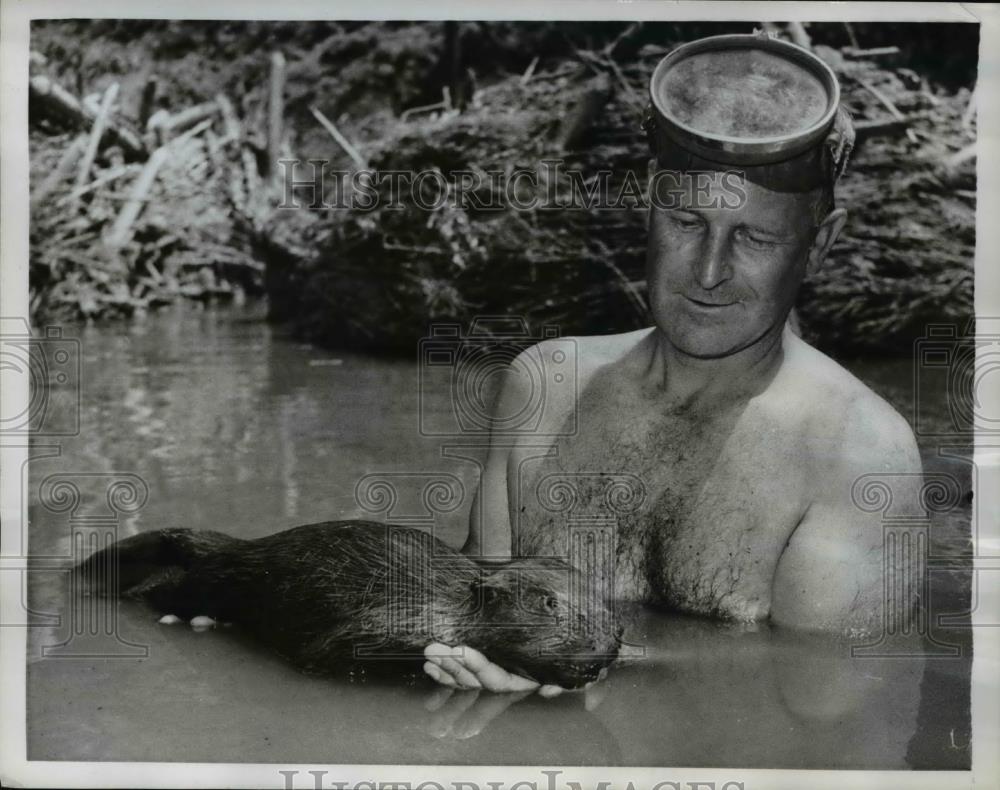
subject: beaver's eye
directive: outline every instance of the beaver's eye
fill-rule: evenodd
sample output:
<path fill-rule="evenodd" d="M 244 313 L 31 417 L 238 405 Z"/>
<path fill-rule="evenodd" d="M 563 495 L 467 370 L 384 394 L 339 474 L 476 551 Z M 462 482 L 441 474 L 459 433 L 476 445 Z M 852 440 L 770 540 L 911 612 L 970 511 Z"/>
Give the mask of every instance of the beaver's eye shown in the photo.
<path fill-rule="evenodd" d="M 556 597 L 552 596 L 546 596 L 543 601 L 544 606 L 548 611 L 553 612 L 557 611 L 558 607 L 558 601 Z"/>

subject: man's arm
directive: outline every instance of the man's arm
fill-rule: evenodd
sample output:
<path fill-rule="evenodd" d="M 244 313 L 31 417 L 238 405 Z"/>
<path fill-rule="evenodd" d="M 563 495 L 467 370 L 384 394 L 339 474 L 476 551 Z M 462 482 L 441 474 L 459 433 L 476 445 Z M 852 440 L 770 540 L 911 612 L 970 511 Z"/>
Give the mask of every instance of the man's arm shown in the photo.
<path fill-rule="evenodd" d="M 487 459 L 479 481 L 470 516 L 470 532 L 462 551 L 472 557 L 486 559 L 509 559 L 512 551 L 512 535 L 508 467 L 514 446 L 524 434 L 524 426 L 516 421 L 508 427 L 499 415 L 517 415 L 537 399 L 540 382 L 532 379 L 528 371 L 542 371 L 542 378 L 560 380 L 560 370 L 554 369 L 551 375 L 546 369 L 550 359 L 563 352 L 558 342 L 544 340 L 521 352 L 504 371 L 494 399 L 492 413 L 495 421 L 491 428 Z M 568 396 L 575 396 L 575 378 L 559 387 L 549 384 L 544 392 L 543 411 L 561 414 Z M 544 433 L 546 427 L 540 426 L 538 430 Z"/>
<path fill-rule="evenodd" d="M 502 430 L 493 429 L 486 462 L 478 484 L 470 515 L 470 531 L 461 552 L 477 559 L 507 559 L 511 556 L 512 534 L 510 519 L 507 469 L 513 443 L 513 436 L 506 436 Z M 461 646 L 453 647 L 434 642 L 425 649 L 425 673 L 444 686 L 474 689 L 484 688 L 493 692 L 519 692 L 536 689 L 544 696 L 557 696 L 563 689 L 549 685 L 541 686 L 536 682 L 508 672 L 472 648 Z M 521 368 L 512 364 L 505 372 L 494 405 L 493 414 L 511 414 L 530 397 L 532 382 L 518 372 Z M 529 348 L 524 354 L 538 352 Z"/>
<path fill-rule="evenodd" d="M 470 530 L 461 552 L 476 559 L 509 559 L 512 543 L 506 468 L 512 448 L 492 439 L 488 451 L 487 458 L 478 483 L 470 514 Z"/>
<path fill-rule="evenodd" d="M 875 475 L 888 486 L 894 514 L 923 515 L 920 491 L 922 485 L 920 456 L 912 432 L 905 420 L 880 399 L 866 398 L 848 411 L 840 446 L 830 448 L 832 456 L 821 477 L 816 497 L 789 540 L 779 560 L 773 583 L 771 618 L 776 624 L 798 628 L 854 634 L 880 630 L 888 601 L 883 511 L 869 512 L 851 499 L 856 481 L 864 475 Z M 890 557 L 892 574 L 906 574 L 915 583 L 920 564 L 914 548 L 905 562 Z M 893 604 L 901 609 L 896 615 L 908 617 L 919 593 L 919 582 L 902 587 L 911 591 L 910 599 Z"/>

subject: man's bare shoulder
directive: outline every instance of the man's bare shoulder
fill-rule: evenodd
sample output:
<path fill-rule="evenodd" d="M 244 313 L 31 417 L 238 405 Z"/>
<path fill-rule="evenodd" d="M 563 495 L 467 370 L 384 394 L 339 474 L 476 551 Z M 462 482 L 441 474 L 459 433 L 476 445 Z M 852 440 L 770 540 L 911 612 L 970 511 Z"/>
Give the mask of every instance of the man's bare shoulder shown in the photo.
<path fill-rule="evenodd" d="M 919 470 L 919 455 L 913 433 L 908 422 L 886 401 L 840 364 L 799 338 L 786 336 L 784 361 L 781 370 L 767 391 L 769 407 L 797 423 L 816 452 L 841 469 L 845 466 L 853 472 L 886 470 L 909 471 Z"/>
<path fill-rule="evenodd" d="M 649 328 L 629 332 L 604 335 L 576 336 L 564 338 L 561 341 L 570 343 L 575 352 L 578 371 L 581 376 L 589 377 L 599 370 L 610 365 L 627 364 L 632 356 L 638 356 L 637 352 L 644 341 L 648 340 L 654 330 Z M 559 341 L 542 341 L 550 343 Z"/>
<path fill-rule="evenodd" d="M 584 355 L 587 359 L 599 363 L 606 363 L 624 357 L 642 341 L 650 336 L 654 330 L 651 327 L 628 332 L 602 335 L 582 335 L 566 337 L 560 340 L 569 341 L 576 345 L 580 354 Z"/>
<path fill-rule="evenodd" d="M 540 409 L 540 422 L 535 429 L 542 434 L 558 433 L 564 421 L 577 407 L 580 395 L 595 379 L 595 375 L 611 366 L 630 365 L 643 339 L 649 336 L 652 330 L 646 329 L 633 332 L 598 336 L 570 336 L 544 339 L 522 351 L 509 366 L 502 381 L 495 410 L 498 415 L 521 414 L 526 404 Z M 517 431 L 527 437 L 526 432 Z"/>

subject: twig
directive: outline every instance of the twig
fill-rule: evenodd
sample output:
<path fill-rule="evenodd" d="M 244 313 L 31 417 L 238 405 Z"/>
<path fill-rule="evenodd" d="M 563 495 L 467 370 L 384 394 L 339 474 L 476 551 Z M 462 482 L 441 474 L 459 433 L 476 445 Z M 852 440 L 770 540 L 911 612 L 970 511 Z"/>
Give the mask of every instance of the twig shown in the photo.
<path fill-rule="evenodd" d="M 450 89 L 449 100 L 449 110 L 450 108 L 450 96 L 454 95 L 456 101 L 460 106 L 463 102 L 461 74 L 462 48 L 462 24 L 454 20 L 444 21 L 444 51 L 442 55 L 442 62 L 446 65 L 447 73 L 447 82 L 445 86 Z"/>
<path fill-rule="evenodd" d="M 274 178 L 277 174 L 277 164 L 281 154 L 281 147 L 283 131 L 283 122 L 284 102 L 283 97 L 285 78 L 285 59 L 281 52 L 274 52 L 271 57 L 270 86 L 268 109 L 268 175 Z"/>
<path fill-rule="evenodd" d="M 257 158 L 247 146 L 241 146 L 241 158 L 246 189 L 246 204 L 242 207 L 243 211 L 250 215 L 253 222 L 257 222 L 259 218 L 258 213 L 261 208 L 259 201 L 263 199 L 260 193 L 261 180 Z"/>
<path fill-rule="evenodd" d="M 788 22 L 787 27 L 788 33 L 793 43 L 806 49 L 811 49 L 811 39 L 801 22 Z"/>
<path fill-rule="evenodd" d="M 611 253 L 605 245 L 600 244 L 603 253 L 602 258 L 602 263 L 618 278 L 621 285 L 638 316 L 645 318 L 648 314 L 648 307 L 641 293 L 632 281 L 630 281 L 624 273 L 610 258 Z"/>
<path fill-rule="evenodd" d="M 147 195 L 154 184 L 158 171 L 171 155 L 188 140 L 199 134 L 211 125 L 211 118 L 188 130 L 170 142 L 156 149 L 146 163 L 105 240 L 106 249 L 113 252 L 125 245 L 131 238 L 133 225 L 147 199 Z"/>
<path fill-rule="evenodd" d="M 105 246 L 110 251 L 116 251 L 126 244 L 131 237 L 132 227 L 140 212 L 145 202 L 146 196 L 154 183 L 157 173 L 168 157 L 168 151 L 165 145 L 155 150 L 146 163 L 140 175 L 134 184 L 129 197 L 121 210 L 105 240 Z"/>
<path fill-rule="evenodd" d="M 44 55 L 36 51 L 29 51 L 29 68 L 33 69 L 36 68 L 40 68 L 46 66 L 48 61 Z"/>
<path fill-rule="evenodd" d="M 474 96 L 478 91 L 478 82 L 476 73 L 473 68 L 469 67 L 466 71 L 468 85 L 469 87 L 467 93 L 470 97 Z"/>
<path fill-rule="evenodd" d="M 978 82 L 971 93 L 967 106 L 962 114 L 961 125 L 963 129 L 967 129 L 971 127 L 972 122 L 976 115 L 978 96 Z"/>
<path fill-rule="evenodd" d="M 193 127 L 185 131 L 172 140 L 166 147 L 174 150 L 200 134 L 211 127 L 214 120 L 210 118 L 205 120 Z"/>
<path fill-rule="evenodd" d="M 111 84 L 104 93 L 100 107 L 92 127 L 86 150 L 80 163 L 75 182 L 75 188 L 80 189 L 86 183 L 103 134 L 110 111 L 119 89 L 118 82 Z"/>
<path fill-rule="evenodd" d="M 915 145 L 919 142 L 917 137 L 913 129 L 909 127 L 909 122 L 905 115 L 897 108 L 893 102 L 873 85 L 864 79 L 858 78 L 858 82 L 876 98 L 890 113 L 895 121 L 904 124 L 903 130 L 909 141 Z"/>
<path fill-rule="evenodd" d="M 164 132 L 164 137 L 168 137 L 171 133 L 183 130 L 204 119 L 212 116 L 220 109 L 216 101 L 196 105 L 166 118 L 159 122 L 158 126 Z"/>
<path fill-rule="evenodd" d="M 447 101 L 443 101 L 411 108 L 403 111 L 400 115 L 400 121 L 405 122 L 411 115 L 424 112 L 428 112 L 440 109 L 445 110 L 450 109 L 450 96 Z M 485 88 L 484 91 L 491 88 Z"/>
<path fill-rule="evenodd" d="M 252 185 L 249 180 L 250 166 L 255 166 L 250 152 L 245 150 L 241 144 L 243 136 L 243 129 L 232 103 L 225 94 L 219 92 L 214 99 L 220 110 L 226 131 L 224 142 L 231 142 L 237 145 L 244 163 L 245 178 L 234 177 L 230 181 L 230 196 L 233 204 L 241 210 L 245 209 L 248 203 L 248 195 L 246 189 L 252 189 Z"/>
<path fill-rule="evenodd" d="M 892 101 L 868 81 L 858 77 L 858 82 L 867 90 L 888 110 L 895 120 L 900 121 L 906 121 L 906 117 L 895 105 Z"/>
<path fill-rule="evenodd" d="M 626 78 L 618 63 L 614 60 L 609 58 L 608 63 L 611 69 L 614 73 L 625 90 L 625 92 L 630 101 L 639 112 L 643 111 L 645 105 Z"/>
<path fill-rule="evenodd" d="M 242 127 L 237 117 L 232 103 L 225 94 L 220 93 L 215 96 L 215 102 L 219 107 L 226 130 L 226 137 L 232 140 L 239 141 L 242 136 Z"/>
<path fill-rule="evenodd" d="M 65 201 L 73 201 L 102 185 L 119 178 L 123 175 L 139 168 L 139 165 L 122 165 L 122 166 L 111 168 L 102 173 L 99 177 L 90 182 L 84 186 L 75 188 L 65 199 Z"/>
<path fill-rule="evenodd" d="M 428 246 L 416 246 L 397 244 L 386 241 L 382 243 L 383 249 L 396 251 L 413 252 L 424 254 L 444 254 L 447 252 L 443 248 Z"/>
<path fill-rule="evenodd" d="M 107 191 L 102 193 L 101 198 L 114 201 L 127 201 L 135 199 L 131 193 L 125 193 L 114 191 Z M 143 203 L 147 203 L 151 202 L 153 198 L 146 196 L 141 199 Z M 189 192 L 187 196 L 193 197 L 197 192 Z M 176 194 L 174 197 L 177 198 Z"/>
<path fill-rule="evenodd" d="M 563 151 L 571 150 L 582 138 L 594 120 L 606 104 L 610 100 L 612 93 L 611 81 L 606 72 L 602 72 L 595 79 L 592 86 L 581 99 L 575 112 L 565 118 L 557 137 L 557 147 Z"/>
<path fill-rule="evenodd" d="M 944 162 L 944 167 L 950 170 L 971 159 L 975 158 L 977 154 L 977 144 L 973 143 L 948 157 Z"/>
<path fill-rule="evenodd" d="M 851 43 L 852 48 L 859 49 L 859 42 L 856 36 L 852 26 L 850 22 L 843 22 L 844 26 L 848 36 Z"/>
<path fill-rule="evenodd" d="M 603 54 L 613 61 L 624 60 L 629 60 L 637 53 L 645 23 L 637 22 L 631 24 L 612 42 L 605 47 Z"/>
<path fill-rule="evenodd" d="M 69 175 L 75 161 L 85 150 L 88 138 L 84 135 L 79 135 L 64 151 L 55 168 L 47 175 L 45 179 L 32 194 L 30 203 L 33 210 Z"/>
<path fill-rule="evenodd" d="M 67 121 L 75 128 L 82 128 L 91 124 L 95 119 L 95 113 L 68 91 L 46 76 L 40 75 L 29 78 L 29 93 L 31 101 L 37 104 L 42 111 Z M 146 147 L 136 134 L 122 125 L 113 123 L 109 119 L 106 124 L 108 132 L 130 157 L 135 158 L 143 158 L 147 151 Z"/>
<path fill-rule="evenodd" d="M 854 123 L 854 128 L 859 142 L 870 137 L 882 135 L 892 135 L 905 133 L 909 126 L 908 120 L 890 119 L 892 120 L 877 120 L 859 121 Z"/>
<path fill-rule="evenodd" d="M 535 56 L 532 60 L 520 79 L 520 84 L 523 86 L 527 85 L 533 75 L 539 61 L 539 56 Z"/>
<path fill-rule="evenodd" d="M 364 158 L 352 144 L 348 141 L 331 121 L 317 108 L 311 106 L 310 110 L 321 124 L 350 157 L 357 167 L 361 170 L 367 169 L 367 163 Z"/>
<path fill-rule="evenodd" d="M 581 60 L 583 64 L 578 68 L 578 73 L 582 75 L 584 67 L 588 68 L 595 76 L 600 76 L 605 74 L 608 68 L 605 59 L 589 50 L 582 50 L 573 46 L 575 56 Z"/>
<path fill-rule="evenodd" d="M 864 59 L 896 55 L 900 53 L 900 48 L 897 46 L 890 46 L 867 49 L 861 49 L 854 46 L 845 48 L 841 51 L 845 57 L 856 59 Z"/>
<path fill-rule="evenodd" d="M 932 106 L 936 107 L 940 106 L 940 100 L 934 95 L 926 78 L 923 78 L 921 84 L 921 94 L 929 101 Z"/>
<path fill-rule="evenodd" d="M 138 119 L 140 128 L 145 128 L 147 123 L 154 111 L 158 89 L 158 79 L 155 74 L 151 74 L 148 78 L 142 92 Z"/>

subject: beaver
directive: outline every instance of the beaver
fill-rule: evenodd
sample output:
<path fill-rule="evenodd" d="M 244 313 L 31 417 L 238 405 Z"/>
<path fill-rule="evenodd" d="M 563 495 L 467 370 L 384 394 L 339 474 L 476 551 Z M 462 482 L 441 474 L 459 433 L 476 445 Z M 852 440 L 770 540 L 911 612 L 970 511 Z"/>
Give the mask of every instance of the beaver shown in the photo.
<path fill-rule="evenodd" d="M 581 573 L 561 558 L 539 557 L 483 565 L 455 551 L 423 530 L 367 521 L 331 521 L 297 527 L 256 539 L 240 539 L 223 533 L 182 528 L 153 531 L 126 538 L 94 554 L 76 566 L 92 593 L 140 599 L 155 609 L 189 619 L 206 615 L 220 621 L 232 622 L 308 672 L 332 672 L 345 666 L 400 667 L 400 660 L 423 660 L 423 648 L 432 642 L 472 646 L 500 665 L 534 680 L 573 688 L 593 680 L 616 658 L 622 635 L 606 602 L 592 592 Z"/>

